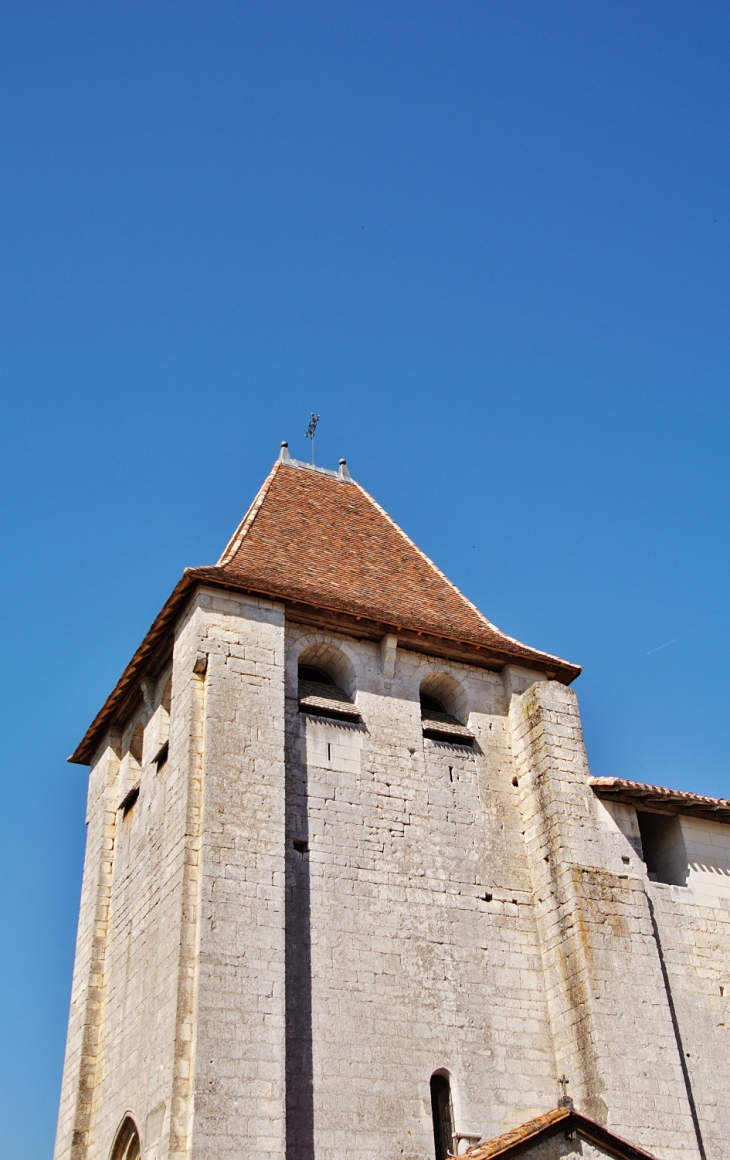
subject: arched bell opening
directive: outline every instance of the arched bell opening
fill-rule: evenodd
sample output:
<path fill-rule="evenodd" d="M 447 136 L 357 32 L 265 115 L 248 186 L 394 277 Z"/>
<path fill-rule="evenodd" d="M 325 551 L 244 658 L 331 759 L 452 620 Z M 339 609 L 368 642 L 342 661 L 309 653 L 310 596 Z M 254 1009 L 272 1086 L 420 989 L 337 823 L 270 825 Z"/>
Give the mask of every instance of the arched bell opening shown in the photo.
<path fill-rule="evenodd" d="M 305 649 L 300 656 L 298 663 L 298 699 L 300 712 L 331 719 L 358 722 L 362 719 L 353 700 L 355 689 L 355 675 L 353 666 L 341 650 L 330 644 L 316 643 Z"/>
<path fill-rule="evenodd" d="M 473 746 L 474 736 L 465 724 L 468 713 L 467 698 L 462 686 L 450 674 L 437 672 L 428 674 L 421 683 L 419 694 L 423 735 L 433 740 L 449 742 L 453 744 Z"/>

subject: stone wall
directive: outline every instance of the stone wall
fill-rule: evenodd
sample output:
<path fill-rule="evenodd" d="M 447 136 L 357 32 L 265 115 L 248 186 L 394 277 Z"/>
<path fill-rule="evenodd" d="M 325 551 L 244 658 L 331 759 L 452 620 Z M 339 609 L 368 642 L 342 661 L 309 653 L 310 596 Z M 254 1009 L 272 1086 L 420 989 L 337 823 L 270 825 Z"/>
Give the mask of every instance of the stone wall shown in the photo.
<path fill-rule="evenodd" d="M 395 659 L 377 645 L 315 634 L 291 624 L 287 631 L 287 925 L 289 1160 L 430 1157 L 434 1151 L 429 1082 L 437 1068 L 450 1074 L 457 1131 L 492 1136 L 555 1104 L 558 1091 L 520 815 L 514 786 L 504 687 L 499 675 L 398 650 Z M 362 726 L 329 722 L 297 712 L 297 656 L 318 643 L 337 646 L 353 674 Z M 444 670 L 458 681 L 462 714 L 478 738 L 475 750 L 423 739 L 418 691 L 425 676 Z M 294 849 L 294 840 L 307 842 L 308 852 Z"/>
<path fill-rule="evenodd" d="M 284 1039 L 283 979 L 284 927 L 283 610 L 271 603 L 200 592 L 177 630 L 174 650 L 170 722 L 160 704 L 168 670 L 149 686 L 120 738 L 108 740 L 90 773 L 89 826 L 68 1041 L 56 1151 L 56 1160 L 106 1160 L 123 1115 L 130 1112 L 139 1128 L 145 1160 L 233 1155 L 242 1144 L 283 1155 Z M 142 763 L 130 758 L 129 742 L 138 723 L 146 728 Z M 160 769 L 154 759 L 169 730 L 169 756 Z M 140 792 L 130 809 L 119 808 L 137 783 Z"/>
<path fill-rule="evenodd" d="M 589 777 L 575 692 L 554 682 L 537 684 L 512 701 L 511 712 L 514 752 L 540 934 L 558 1067 L 568 1076 L 577 1108 L 658 1157 L 699 1155 L 692 1113 L 647 892 L 646 871 L 636 854 L 636 845 L 618 829 L 599 824 L 599 805 L 588 784 Z"/>
<path fill-rule="evenodd" d="M 730 890 L 723 870 L 726 863 L 730 826 L 698 818 L 677 817 L 680 839 L 668 863 L 676 874 L 676 860 L 681 852 L 685 860 L 686 887 L 648 881 L 642 876 L 654 921 L 655 944 L 663 962 L 686 1078 L 691 1091 L 700 1138 L 706 1157 L 722 1157 L 730 1154 L 730 956 Z M 599 808 L 599 824 L 609 830 L 634 833 L 637 827 L 634 807 L 607 802 Z"/>
<path fill-rule="evenodd" d="M 284 940 L 284 825 L 285 803 L 284 750 L 284 612 L 280 605 L 218 593 L 198 597 L 205 633 L 198 650 L 207 656 L 201 854 L 201 908 L 195 1016 L 194 1121 L 190 1154 L 196 1160 L 227 1160 L 248 1154 L 283 1156 L 285 1079 Z"/>
<path fill-rule="evenodd" d="M 288 622 L 278 603 L 201 589 L 177 629 L 170 665 L 141 686 L 139 702 L 120 731 L 106 738 L 90 771 L 87 847 L 56 1160 L 107 1160 L 116 1130 L 127 1112 L 139 1126 L 144 1160 L 233 1160 L 253 1153 L 298 1160 L 431 1160 L 433 1143 L 429 1082 L 435 1070 L 450 1076 L 456 1132 L 491 1138 L 555 1106 L 564 1073 L 577 1108 L 661 1158 L 730 1156 L 727 1029 L 730 947 L 727 827 L 680 822 L 691 871 L 687 888 L 648 882 L 634 807 L 599 803 L 591 788 L 574 692 L 512 665 L 500 674 L 401 650 L 394 636 L 378 643 L 325 634 Z M 329 666 L 362 718 L 340 723 L 298 711 L 296 662 L 305 651 Z M 418 693 L 424 680 L 449 692 L 455 713 L 474 735 L 474 748 L 423 738 Z M 172 713 L 161 703 L 172 671 Z M 141 760 L 133 753 L 140 724 L 145 731 Z"/>

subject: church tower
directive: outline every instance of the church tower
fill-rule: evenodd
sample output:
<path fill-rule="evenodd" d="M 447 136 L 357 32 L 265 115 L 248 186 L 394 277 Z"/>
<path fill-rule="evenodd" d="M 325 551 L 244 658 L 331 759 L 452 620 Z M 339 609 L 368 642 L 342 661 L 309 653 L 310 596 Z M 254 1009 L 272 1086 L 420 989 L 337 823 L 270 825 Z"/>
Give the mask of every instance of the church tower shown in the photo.
<path fill-rule="evenodd" d="M 633 783 L 590 779 L 574 692 L 579 667 L 519 643 L 498 630 L 448 581 L 341 466 L 337 473 L 292 460 L 284 443 L 278 460 L 216 566 L 186 570 L 70 760 L 90 766 L 87 845 L 55 1160 L 376 1160 L 440 1160 L 531 1123 L 548 1132 L 570 1115 L 599 1155 L 728 1156 L 728 1048 L 711 997 L 670 913 L 675 887 L 648 879 L 639 813 L 694 821 L 700 799 L 639 801 Z M 730 899 L 716 897 L 717 942 L 727 949 Z M 701 1008 L 704 1029 L 695 1064 L 692 1024 Z M 636 1142 L 622 1153 L 611 1134 Z"/>

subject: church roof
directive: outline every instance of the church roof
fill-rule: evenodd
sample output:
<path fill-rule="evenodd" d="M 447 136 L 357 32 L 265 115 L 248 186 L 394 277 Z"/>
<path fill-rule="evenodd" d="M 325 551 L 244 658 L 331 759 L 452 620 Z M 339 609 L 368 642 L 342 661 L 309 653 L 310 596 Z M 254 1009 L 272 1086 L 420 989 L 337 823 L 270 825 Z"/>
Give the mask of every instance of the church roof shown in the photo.
<path fill-rule="evenodd" d="M 308 465 L 278 461 L 218 564 L 225 575 L 269 594 L 387 623 L 395 627 L 429 633 L 481 645 L 529 662 L 566 664 L 558 659 L 528 647 L 501 632 L 456 588 L 358 483 L 334 474 L 311 470 Z"/>
<path fill-rule="evenodd" d="M 614 777 L 594 777 L 588 782 L 599 796 L 622 802 L 650 812 L 673 815 L 683 814 L 721 822 L 730 822 L 730 800 L 720 799 Z"/>
<path fill-rule="evenodd" d="M 187 569 L 70 761 L 89 762 L 102 730 L 124 715 L 139 678 L 151 667 L 162 639 L 169 639 L 174 623 L 197 585 L 204 584 L 265 596 L 284 602 L 291 618 L 374 640 L 394 632 L 404 647 L 498 669 L 509 663 L 522 664 L 568 684 L 581 672 L 580 667 L 527 646 L 499 631 L 427 558 L 367 492 L 349 476 L 343 460 L 339 473 L 291 460 L 285 448 L 216 566 Z"/>
<path fill-rule="evenodd" d="M 540 1145 L 544 1140 L 558 1132 L 574 1134 L 620 1160 L 655 1160 L 649 1153 L 617 1136 L 612 1132 L 569 1106 L 558 1107 L 484 1143 L 480 1143 L 463 1154 L 471 1160 L 490 1160 L 497 1157 L 506 1158 L 529 1152 L 532 1147 Z"/>

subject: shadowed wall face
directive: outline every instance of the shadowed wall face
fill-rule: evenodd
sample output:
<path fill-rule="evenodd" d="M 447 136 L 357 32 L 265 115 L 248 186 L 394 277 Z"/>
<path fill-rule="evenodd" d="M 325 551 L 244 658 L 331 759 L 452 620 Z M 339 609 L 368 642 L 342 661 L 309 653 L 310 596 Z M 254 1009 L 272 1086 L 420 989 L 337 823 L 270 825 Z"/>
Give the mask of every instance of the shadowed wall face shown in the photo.
<path fill-rule="evenodd" d="M 406 1150 L 410 1156 L 433 1160 L 434 1142 L 430 1079 L 439 1070 L 452 1076 L 453 1133 L 487 1135 L 556 1100 L 555 1068 L 521 824 L 512 777 L 503 679 L 497 673 L 449 664 L 449 680 L 462 691 L 462 717 L 475 742 L 437 741 L 426 735 L 419 699 L 424 680 L 443 672 L 445 665 L 398 647 L 392 670 L 379 643 L 342 638 L 287 624 L 286 863 L 287 1160 L 365 1160 Z M 327 720 L 300 703 L 296 660 L 320 646 L 344 652 L 355 681 L 346 687 L 361 720 Z"/>
<path fill-rule="evenodd" d="M 311 921 L 308 834 L 306 765 L 288 764 L 286 783 L 286 976 L 286 1160 L 314 1160 L 314 1120 L 313 1097 L 311 940 Z"/>
<path fill-rule="evenodd" d="M 650 879 L 664 883 L 685 886 L 688 878 L 689 869 L 680 820 L 678 816 L 667 816 L 637 810 L 637 818 L 641 835 L 643 853 Z"/>

